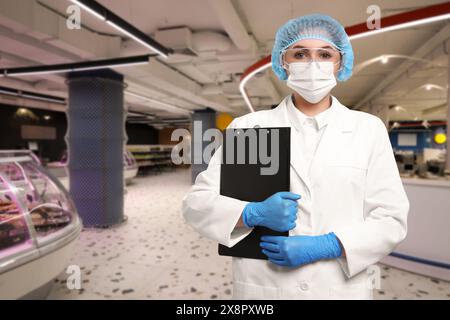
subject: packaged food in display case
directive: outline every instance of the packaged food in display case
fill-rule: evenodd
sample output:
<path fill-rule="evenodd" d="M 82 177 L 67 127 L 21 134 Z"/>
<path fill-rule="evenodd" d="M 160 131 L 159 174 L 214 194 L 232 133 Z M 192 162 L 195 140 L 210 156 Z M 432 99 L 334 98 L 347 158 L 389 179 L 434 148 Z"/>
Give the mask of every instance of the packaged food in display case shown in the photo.
<path fill-rule="evenodd" d="M 12 256 L 17 252 L 24 251 L 31 248 L 34 246 L 30 236 L 28 224 L 26 217 L 16 198 L 16 196 L 13 192 L 14 188 L 4 177 L 0 175 L 0 260 L 7 256 Z"/>
<path fill-rule="evenodd" d="M 130 183 L 133 178 L 137 175 L 138 171 L 138 166 L 136 161 L 133 155 L 129 151 L 125 151 L 124 154 L 124 178 L 126 183 Z"/>
<path fill-rule="evenodd" d="M 50 253 L 63 250 L 76 239 L 81 230 L 81 222 L 78 216 L 74 205 L 69 195 L 61 183 L 44 169 L 29 155 L 8 157 L 2 155 L 0 159 L 0 282 L 2 286 L 0 293 L 0 297 L 13 298 L 15 290 L 23 289 L 27 286 L 20 286 L 14 287 L 13 282 L 8 290 L 4 289 L 8 286 L 10 279 L 7 275 L 25 264 L 34 262 Z M 45 282 L 53 279 L 49 275 Z M 46 273 L 42 272 L 39 276 L 44 277 Z M 17 292 L 18 296 L 27 292 Z"/>
<path fill-rule="evenodd" d="M 137 163 L 134 157 L 131 153 L 130 151 L 125 151 L 124 154 L 124 167 L 127 169 L 137 168 Z"/>
<path fill-rule="evenodd" d="M 5 180 L 9 181 L 17 192 L 17 196 L 25 206 L 24 210 L 29 214 L 38 239 L 53 234 L 71 223 L 75 209 L 72 202 L 62 188 L 58 187 L 57 182 L 41 170 L 38 167 L 33 161 L 16 161 L 7 163 L 0 163 L 0 173 Z"/>

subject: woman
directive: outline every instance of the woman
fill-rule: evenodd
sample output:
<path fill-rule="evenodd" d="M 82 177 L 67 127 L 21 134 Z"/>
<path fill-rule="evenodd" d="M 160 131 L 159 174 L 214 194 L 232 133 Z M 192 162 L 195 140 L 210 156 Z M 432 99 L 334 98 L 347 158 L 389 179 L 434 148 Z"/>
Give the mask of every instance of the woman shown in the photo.
<path fill-rule="evenodd" d="M 182 202 L 185 220 L 203 235 L 230 248 L 248 235 L 254 226 L 264 226 L 278 231 L 289 230 L 289 237 L 261 237 L 261 250 L 270 260 L 233 258 L 233 299 L 372 299 L 371 275 L 366 270 L 388 254 L 405 238 L 407 231 L 406 223 L 409 203 L 403 188 L 385 126 L 380 119 L 370 114 L 350 110 L 344 106 L 330 93 L 337 80 L 344 81 L 350 78 L 353 64 L 353 51 L 345 30 L 337 21 L 328 16 L 313 14 L 291 20 L 278 30 L 272 54 L 272 69 L 281 80 L 287 80 L 287 86 L 293 89 L 293 95 L 286 97 L 275 109 L 256 112 L 237 118 L 230 124 L 230 128 L 269 127 L 291 127 L 291 192 L 278 193 L 261 202 L 251 203 L 219 195 L 220 177 L 220 150 L 214 155 L 207 169 L 198 176 L 194 185 Z"/>

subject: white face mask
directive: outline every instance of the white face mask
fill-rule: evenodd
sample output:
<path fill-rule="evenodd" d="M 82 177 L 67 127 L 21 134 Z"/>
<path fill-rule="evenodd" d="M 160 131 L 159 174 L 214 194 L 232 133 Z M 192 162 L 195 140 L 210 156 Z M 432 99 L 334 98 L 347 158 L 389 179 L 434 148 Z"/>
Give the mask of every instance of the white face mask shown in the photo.
<path fill-rule="evenodd" d="M 289 64 L 289 76 L 287 80 L 287 86 L 293 89 L 307 101 L 311 103 L 317 103 L 323 99 L 336 85 L 336 79 L 334 75 L 334 64 L 331 62 L 320 62 L 312 61 L 311 63 L 305 62 L 295 62 Z"/>

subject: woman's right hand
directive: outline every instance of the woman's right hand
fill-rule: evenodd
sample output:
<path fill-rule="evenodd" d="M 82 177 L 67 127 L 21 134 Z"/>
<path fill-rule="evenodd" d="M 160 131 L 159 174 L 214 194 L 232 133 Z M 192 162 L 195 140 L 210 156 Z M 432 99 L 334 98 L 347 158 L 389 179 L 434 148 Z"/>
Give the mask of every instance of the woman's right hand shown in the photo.
<path fill-rule="evenodd" d="M 243 209 L 242 218 L 243 222 L 247 227 L 262 226 L 269 228 L 276 231 L 283 232 L 293 229 L 296 225 L 298 206 L 297 200 L 298 200 L 302 197 L 297 194 L 289 192 L 278 192 L 269 197 L 265 200 L 261 202 L 251 202 Z"/>

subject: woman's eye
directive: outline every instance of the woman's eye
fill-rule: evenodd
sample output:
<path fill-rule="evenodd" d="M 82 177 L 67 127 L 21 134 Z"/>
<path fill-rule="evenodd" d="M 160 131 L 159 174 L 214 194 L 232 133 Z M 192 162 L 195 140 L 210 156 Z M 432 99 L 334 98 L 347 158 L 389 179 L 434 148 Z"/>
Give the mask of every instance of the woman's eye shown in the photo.
<path fill-rule="evenodd" d="M 321 53 L 320 56 L 322 59 L 330 59 L 332 57 L 331 54 L 327 53 Z"/>

